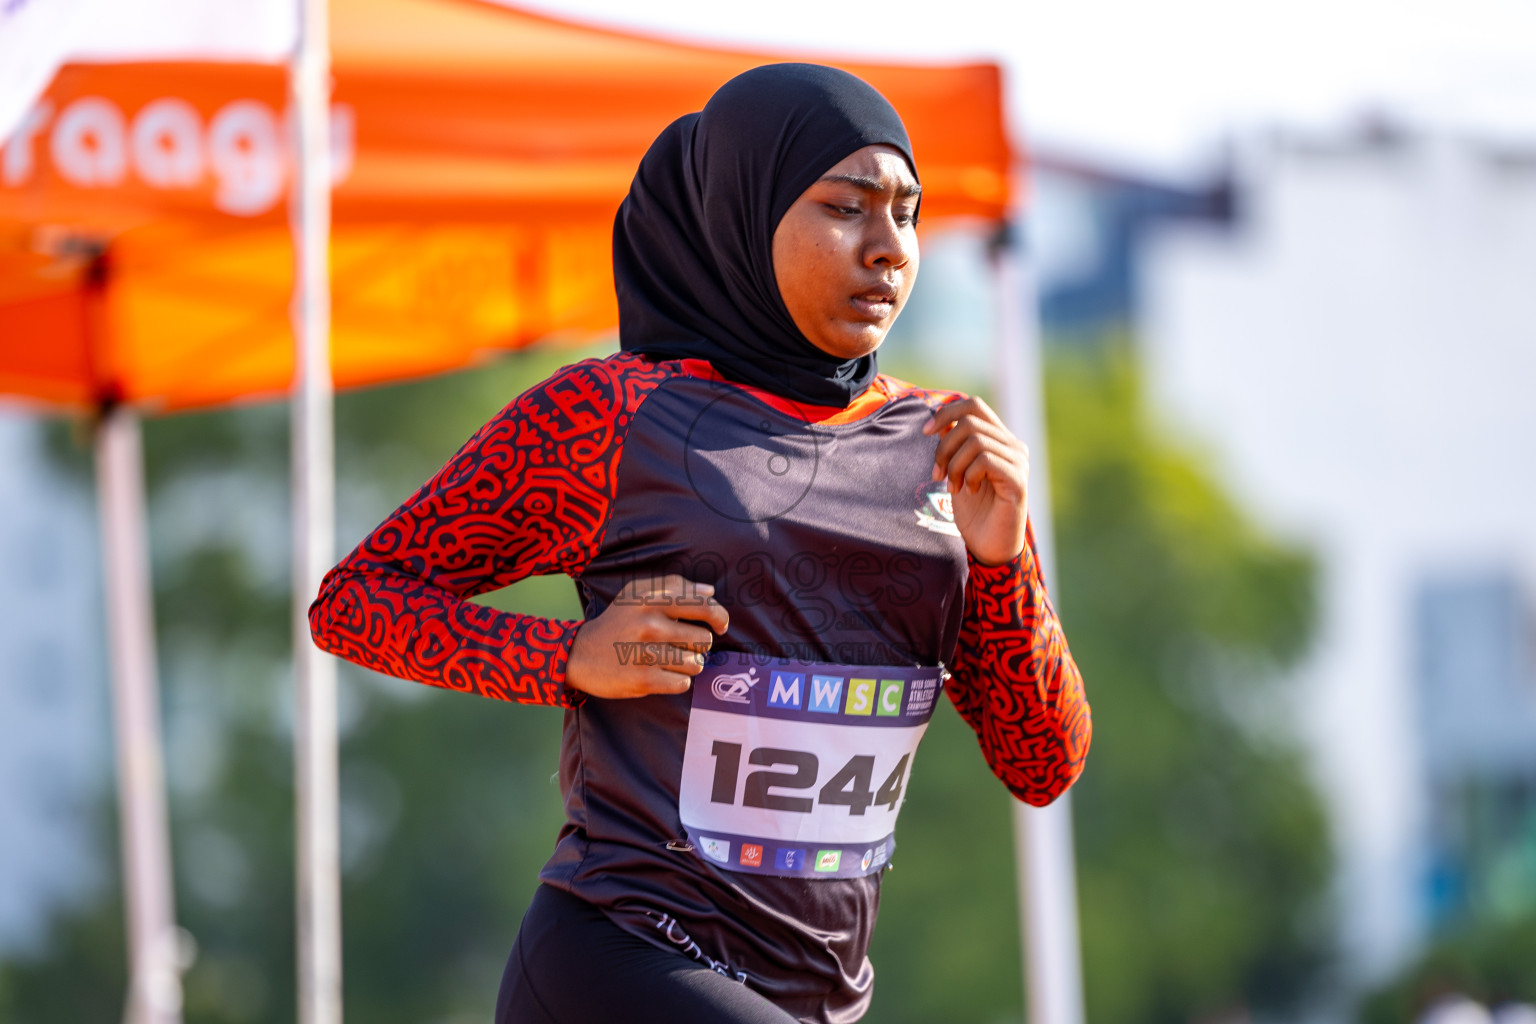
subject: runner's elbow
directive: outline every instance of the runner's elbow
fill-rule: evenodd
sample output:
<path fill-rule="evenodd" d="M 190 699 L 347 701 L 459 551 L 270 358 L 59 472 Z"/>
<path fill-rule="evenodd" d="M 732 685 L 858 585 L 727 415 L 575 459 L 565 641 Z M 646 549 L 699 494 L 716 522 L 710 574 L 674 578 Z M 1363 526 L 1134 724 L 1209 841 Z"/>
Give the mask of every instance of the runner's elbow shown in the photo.
<path fill-rule="evenodd" d="M 1079 779 L 1084 769 L 1092 732 L 1091 722 L 1084 704 L 1081 715 L 1060 735 L 1053 757 L 1029 764 L 991 763 L 992 769 L 1014 796 L 1031 806 L 1044 807 L 1055 801 Z"/>
<path fill-rule="evenodd" d="M 348 610 L 354 605 L 356 598 L 351 592 L 352 588 L 358 585 L 352 573 L 340 565 L 327 572 L 316 597 L 309 607 L 307 614 L 312 639 L 316 646 L 332 654 L 338 654 L 339 640 L 335 628 L 337 621 L 346 619 Z"/>

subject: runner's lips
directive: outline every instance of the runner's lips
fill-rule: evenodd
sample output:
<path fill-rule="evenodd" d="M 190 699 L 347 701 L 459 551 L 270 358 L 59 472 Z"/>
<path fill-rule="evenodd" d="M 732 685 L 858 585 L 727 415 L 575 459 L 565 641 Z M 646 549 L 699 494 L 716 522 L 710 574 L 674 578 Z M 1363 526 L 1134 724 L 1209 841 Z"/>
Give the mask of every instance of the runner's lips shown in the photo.
<path fill-rule="evenodd" d="M 883 320 L 891 314 L 898 294 L 894 288 L 879 287 L 851 296 L 852 304 L 872 320 Z"/>

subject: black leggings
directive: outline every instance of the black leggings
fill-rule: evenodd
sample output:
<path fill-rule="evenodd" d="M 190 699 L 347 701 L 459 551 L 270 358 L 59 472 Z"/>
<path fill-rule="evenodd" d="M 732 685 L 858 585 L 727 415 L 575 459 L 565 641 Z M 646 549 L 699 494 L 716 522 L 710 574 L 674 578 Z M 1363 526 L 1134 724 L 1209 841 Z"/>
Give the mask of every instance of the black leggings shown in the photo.
<path fill-rule="evenodd" d="M 524 918 L 504 972 L 497 1003 L 496 1024 L 689 1024 L 696 1022 L 731 1024 L 795 1024 L 794 1018 L 748 987 L 676 952 L 665 950 L 620 929 L 595 907 L 563 891 L 540 885 Z"/>

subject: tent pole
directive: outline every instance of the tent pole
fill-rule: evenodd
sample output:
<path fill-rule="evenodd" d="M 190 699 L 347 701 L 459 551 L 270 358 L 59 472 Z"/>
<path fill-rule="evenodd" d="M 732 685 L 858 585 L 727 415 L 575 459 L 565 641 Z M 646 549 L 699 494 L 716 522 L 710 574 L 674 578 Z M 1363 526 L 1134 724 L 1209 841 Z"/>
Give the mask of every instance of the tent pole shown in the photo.
<path fill-rule="evenodd" d="M 1044 809 L 1014 802 L 1013 815 L 1028 1024 L 1083 1024 L 1083 1001 L 1070 801 L 1070 792 Z M 1045 427 L 1043 378 L 1034 283 L 1025 248 L 1013 234 L 1016 229 L 1007 225 L 995 240 L 992 255 L 996 307 L 997 367 L 1000 413 L 1013 432 L 1028 442 L 1030 453 L 1029 510 L 1044 578 L 1055 592 L 1053 536 Z"/>
<path fill-rule="evenodd" d="M 306 612 L 334 555 L 334 457 L 330 355 L 329 234 L 330 230 L 329 115 L 330 77 L 328 13 L 326 0 L 299 0 L 299 41 L 290 68 L 294 166 L 291 212 L 295 254 L 295 389 L 292 399 L 292 466 L 294 503 L 293 630 L 295 681 L 295 737 L 298 1021 L 302 1024 L 342 1024 L 342 976 L 336 663 L 312 644 Z"/>
<path fill-rule="evenodd" d="M 129 407 L 117 405 L 105 411 L 95 434 L 95 456 L 109 637 L 121 839 L 130 977 L 125 1024 L 180 1024 L 182 999 L 161 735 L 152 603 L 145 523 L 141 432 L 138 417 Z"/>

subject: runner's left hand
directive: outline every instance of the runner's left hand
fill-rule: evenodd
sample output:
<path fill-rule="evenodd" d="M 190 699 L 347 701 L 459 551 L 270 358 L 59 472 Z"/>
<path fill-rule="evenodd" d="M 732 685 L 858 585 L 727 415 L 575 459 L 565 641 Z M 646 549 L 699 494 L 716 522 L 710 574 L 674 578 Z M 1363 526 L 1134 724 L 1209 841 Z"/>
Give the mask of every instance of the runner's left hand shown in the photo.
<path fill-rule="evenodd" d="M 1029 456 L 1027 447 L 1012 434 L 993 410 L 981 398 L 970 397 L 949 402 L 938 409 L 923 429 L 924 433 L 942 435 L 935 456 L 933 480 L 947 478 L 952 499 L 955 523 L 972 556 L 982 564 L 995 565 L 1007 562 L 1022 552 L 1025 542 Z"/>

